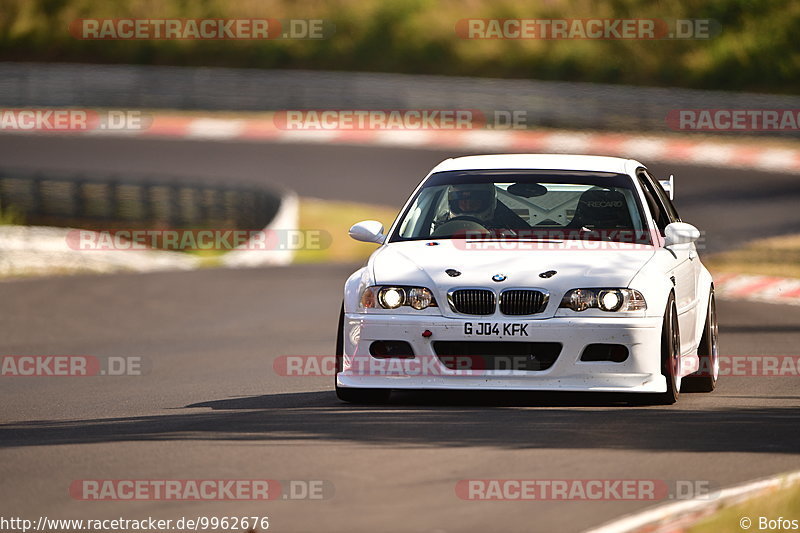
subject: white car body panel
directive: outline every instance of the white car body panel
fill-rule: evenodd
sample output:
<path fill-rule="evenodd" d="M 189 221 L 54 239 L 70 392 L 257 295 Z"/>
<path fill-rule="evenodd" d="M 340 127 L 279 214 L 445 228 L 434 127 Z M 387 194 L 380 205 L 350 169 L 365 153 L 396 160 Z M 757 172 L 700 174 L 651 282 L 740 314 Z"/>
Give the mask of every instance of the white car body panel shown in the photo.
<path fill-rule="evenodd" d="M 567 241 L 544 250 L 468 249 L 463 239 L 428 239 L 439 243 L 430 247 L 425 240 L 384 243 L 373 253 L 367 264 L 346 280 L 344 296 L 343 368 L 336 377 L 338 387 L 409 389 L 498 389 L 596 391 L 665 392 L 667 385 L 660 368 L 662 320 L 668 296 L 674 289 L 681 337 L 681 376 L 697 365 L 697 351 L 702 333 L 712 278 L 699 259 L 694 243 L 666 248 L 659 234 L 655 245 L 618 244 L 610 249 L 578 249 Z M 562 343 L 561 353 L 549 369 L 536 371 L 484 371 L 471 375 L 449 370 L 438 360 L 432 343 L 438 340 L 479 340 L 465 334 L 464 323 L 484 321 L 500 324 L 525 322 L 531 340 Z M 576 170 L 628 174 L 636 184 L 636 170 L 645 166 L 633 160 L 594 156 L 515 154 L 465 157 L 443 161 L 427 175 L 452 170 L 510 169 Z M 487 316 L 464 316 L 448 306 L 447 291 L 457 288 L 485 288 L 497 292 L 510 288 L 535 288 L 549 292 L 549 301 L 543 313 L 521 317 L 503 315 L 499 311 Z M 647 303 L 647 311 L 610 313 L 597 310 L 578 312 L 558 307 L 567 290 L 582 287 L 610 287 L 631 288 L 642 292 Z M 363 289 L 374 284 L 429 287 L 440 307 L 417 311 L 406 307 L 399 310 L 359 308 Z M 412 346 L 415 359 L 434 371 L 425 373 L 365 374 L 356 370 L 375 360 L 369 354 L 370 343 L 381 340 L 405 340 Z M 584 347 L 592 343 L 617 343 L 626 345 L 630 356 L 623 362 L 588 362 L 579 360 Z M 508 277 L 502 283 L 493 282 L 490 276 L 500 273 Z M 505 341 L 513 340 L 501 333 L 485 340 Z M 452 267 L 463 274 L 450 278 L 444 271 Z M 554 277 L 542 278 L 539 274 L 549 270 L 558 271 Z M 426 180 L 422 181 L 409 199 L 403 212 Z M 385 235 L 393 235 L 400 216 Z M 642 204 L 646 205 L 643 191 L 636 185 Z"/>
<path fill-rule="evenodd" d="M 642 267 L 655 253 L 653 247 L 628 245 L 631 250 L 583 250 L 569 249 L 569 243 L 552 244 L 562 249 L 532 252 L 521 250 L 504 251 L 484 250 L 472 250 L 456 247 L 456 241 L 444 239 L 436 246 L 427 246 L 425 240 L 394 243 L 375 251 L 369 263 L 374 284 L 394 284 L 401 278 L 405 284 L 425 286 L 433 290 L 437 302 L 446 302 L 447 290 L 461 287 L 516 288 L 538 288 L 547 290 L 551 294 L 563 294 L 574 287 L 575 279 L 581 279 L 586 286 L 611 286 L 626 287 Z M 530 316 L 531 321 L 554 317 L 560 299 L 551 299 L 545 312 Z M 445 274 L 445 269 L 470 264 L 469 269 L 464 268 L 461 276 L 453 278 Z M 490 276 L 499 272 L 509 277 L 503 284 L 491 283 Z M 552 269 L 558 270 L 558 275 L 548 279 L 541 279 L 538 274 Z M 462 317 L 447 306 L 441 306 L 442 315 L 450 317 Z M 494 313 L 498 318 L 504 315 Z"/>

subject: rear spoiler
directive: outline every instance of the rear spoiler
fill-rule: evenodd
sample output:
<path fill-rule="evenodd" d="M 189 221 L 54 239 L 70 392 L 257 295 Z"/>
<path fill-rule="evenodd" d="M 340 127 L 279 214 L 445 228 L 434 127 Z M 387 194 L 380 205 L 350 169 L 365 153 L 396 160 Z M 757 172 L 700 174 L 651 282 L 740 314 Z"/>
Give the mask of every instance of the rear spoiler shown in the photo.
<path fill-rule="evenodd" d="M 670 175 L 669 180 L 659 180 L 660 184 L 671 200 L 674 200 L 674 175 Z"/>

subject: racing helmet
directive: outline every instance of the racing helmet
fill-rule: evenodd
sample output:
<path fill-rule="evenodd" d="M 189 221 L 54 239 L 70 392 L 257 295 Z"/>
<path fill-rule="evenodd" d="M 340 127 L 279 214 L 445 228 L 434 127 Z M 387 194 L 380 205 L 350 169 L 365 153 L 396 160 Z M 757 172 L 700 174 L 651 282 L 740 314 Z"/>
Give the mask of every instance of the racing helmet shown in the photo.
<path fill-rule="evenodd" d="M 496 204 L 496 189 L 493 183 L 481 183 L 479 184 L 464 184 L 450 185 L 447 192 L 447 196 L 449 209 L 453 217 L 462 216 L 469 216 L 484 220 L 491 219 L 494 215 Z"/>

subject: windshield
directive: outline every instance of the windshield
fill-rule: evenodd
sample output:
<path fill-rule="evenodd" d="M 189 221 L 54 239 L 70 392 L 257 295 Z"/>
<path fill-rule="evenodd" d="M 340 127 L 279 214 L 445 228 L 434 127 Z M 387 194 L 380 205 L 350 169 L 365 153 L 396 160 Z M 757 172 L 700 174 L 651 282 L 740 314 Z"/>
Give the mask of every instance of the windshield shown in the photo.
<path fill-rule="evenodd" d="M 623 174 L 593 172 L 504 170 L 443 172 L 432 175 L 418 192 L 401 218 L 390 241 L 466 238 L 555 240 L 582 239 L 651 244 L 643 212 L 631 178 Z"/>

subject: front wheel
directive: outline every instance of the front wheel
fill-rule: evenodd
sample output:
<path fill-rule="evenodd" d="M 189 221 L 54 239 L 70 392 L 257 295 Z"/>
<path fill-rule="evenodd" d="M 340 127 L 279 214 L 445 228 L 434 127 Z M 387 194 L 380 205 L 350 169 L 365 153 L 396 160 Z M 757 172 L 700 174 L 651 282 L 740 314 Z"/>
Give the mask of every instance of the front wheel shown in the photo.
<path fill-rule="evenodd" d="M 698 347 L 699 369 L 692 374 L 684 378 L 683 389 L 690 392 L 710 392 L 715 389 L 719 373 L 718 326 L 714 290 L 712 286 L 710 293 L 707 314 L 701 339 Z"/>
<path fill-rule="evenodd" d="M 661 340 L 661 371 L 666 380 L 667 386 L 666 392 L 655 394 L 647 394 L 648 399 L 640 398 L 646 403 L 665 405 L 674 404 L 678 398 L 681 385 L 680 372 L 680 337 L 677 310 L 673 292 L 668 299 L 663 320 Z"/>
<path fill-rule="evenodd" d="M 334 377 L 335 388 L 337 397 L 342 401 L 350 403 L 358 403 L 362 404 L 381 403 L 389 399 L 390 393 L 389 389 L 344 388 L 338 386 L 337 376 L 339 372 L 343 370 L 343 347 L 344 307 L 342 306 L 338 323 L 338 327 L 336 345 L 336 369 Z"/>

